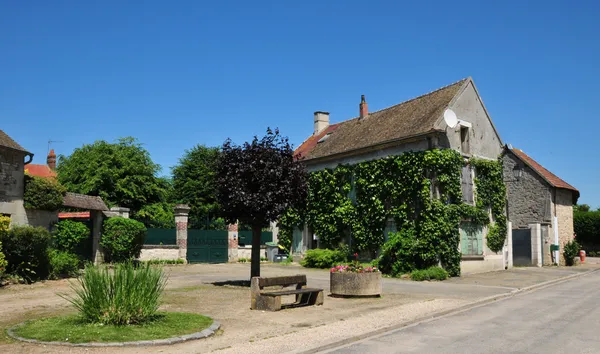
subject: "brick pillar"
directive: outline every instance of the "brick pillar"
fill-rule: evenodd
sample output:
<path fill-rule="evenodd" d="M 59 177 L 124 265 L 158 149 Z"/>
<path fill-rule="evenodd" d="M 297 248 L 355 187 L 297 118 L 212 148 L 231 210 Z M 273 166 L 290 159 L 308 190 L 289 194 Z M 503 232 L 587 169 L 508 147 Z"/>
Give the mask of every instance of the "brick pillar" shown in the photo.
<path fill-rule="evenodd" d="M 175 221 L 176 225 L 176 236 L 177 244 L 179 248 L 179 258 L 187 261 L 187 238 L 188 218 L 190 207 L 185 204 L 177 204 L 174 208 Z"/>
<path fill-rule="evenodd" d="M 230 263 L 234 263 L 238 261 L 238 248 L 239 244 L 238 233 L 238 224 L 229 224 L 228 227 L 228 260 Z"/>
<path fill-rule="evenodd" d="M 110 211 L 117 213 L 118 213 L 119 216 L 125 218 L 129 218 L 130 210 L 129 208 L 116 206 L 110 208 Z"/>
<path fill-rule="evenodd" d="M 103 251 L 100 245 L 101 233 L 103 217 L 103 213 L 100 211 L 95 211 L 90 211 L 90 215 L 92 223 L 92 251 L 93 261 L 95 265 L 100 264 L 104 262 Z"/>

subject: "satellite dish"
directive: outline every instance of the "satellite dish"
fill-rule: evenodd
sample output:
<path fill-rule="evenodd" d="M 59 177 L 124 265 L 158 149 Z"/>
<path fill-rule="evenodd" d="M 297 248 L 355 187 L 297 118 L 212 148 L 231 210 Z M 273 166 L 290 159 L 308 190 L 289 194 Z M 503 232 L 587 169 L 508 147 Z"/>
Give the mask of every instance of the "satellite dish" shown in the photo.
<path fill-rule="evenodd" d="M 458 123 L 458 119 L 454 111 L 450 109 L 446 109 L 444 113 L 444 120 L 447 125 L 451 128 L 455 128 L 456 127 Z"/>

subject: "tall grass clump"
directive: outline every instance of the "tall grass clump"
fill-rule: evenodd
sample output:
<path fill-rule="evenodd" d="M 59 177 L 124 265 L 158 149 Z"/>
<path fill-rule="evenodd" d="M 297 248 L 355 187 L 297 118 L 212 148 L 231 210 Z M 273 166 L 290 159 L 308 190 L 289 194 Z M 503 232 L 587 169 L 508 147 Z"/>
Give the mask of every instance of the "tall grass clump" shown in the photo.
<path fill-rule="evenodd" d="M 146 264 L 135 268 L 132 263 L 118 264 L 112 269 L 90 265 L 86 265 L 84 273 L 72 287 L 75 292 L 74 296 L 65 298 L 75 307 L 86 322 L 108 325 L 119 325 L 139 324 L 152 320 L 157 316 L 161 295 L 165 287 L 167 279 L 163 272 L 162 268 Z"/>

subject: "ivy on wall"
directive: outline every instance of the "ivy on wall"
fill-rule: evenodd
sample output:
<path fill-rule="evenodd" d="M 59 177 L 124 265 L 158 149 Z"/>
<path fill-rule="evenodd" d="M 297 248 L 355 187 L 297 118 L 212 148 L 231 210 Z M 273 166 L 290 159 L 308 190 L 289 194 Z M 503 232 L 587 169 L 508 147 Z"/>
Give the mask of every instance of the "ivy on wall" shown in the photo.
<path fill-rule="evenodd" d="M 350 244 L 352 250 L 369 252 L 373 258 L 380 256 L 380 265 L 383 270 L 393 274 L 424 268 L 441 263 L 451 275 L 459 275 L 461 255 L 459 249 L 460 239 L 459 226 L 461 220 L 468 219 L 477 224 L 486 225 L 490 222 L 488 208 L 491 208 L 494 224 L 488 237 L 488 247 L 494 251 L 502 247 L 506 233 L 506 218 L 503 213 L 505 200 L 505 190 L 502 180 L 502 165 L 497 161 L 471 160 L 478 173 L 476 184 L 478 198 L 475 207 L 462 203 L 461 178 L 461 169 L 465 162 L 458 152 L 447 149 L 435 149 L 419 152 L 407 152 L 400 155 L 364 162 L 354 165 L 341 165 L 334 169 L 326 169 L 310 173 L 308 197 L 303 211 L 290 209 L 279 221 L 281 237 L 291 245 L 293 228 L 306 223 L 319 237 L 320 248 L 338 248 L 342 244 Z M 386 244 L 384 232 L 387 221 L 392 217 L 399 232 L 392 234 Z"/>

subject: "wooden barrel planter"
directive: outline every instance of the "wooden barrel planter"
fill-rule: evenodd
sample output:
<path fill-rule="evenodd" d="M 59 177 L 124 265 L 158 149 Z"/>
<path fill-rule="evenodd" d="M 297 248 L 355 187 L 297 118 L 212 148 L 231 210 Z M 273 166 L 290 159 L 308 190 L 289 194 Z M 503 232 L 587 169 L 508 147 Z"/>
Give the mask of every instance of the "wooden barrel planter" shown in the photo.
<path fill-rule="evenodd" d="M 366 272 L 362 273 L 348 272 L 330 272 L 330 290 L 333 296 L 348 297 L 371 297 L 380 296 L 382 292 L 381 272 Z"/>

